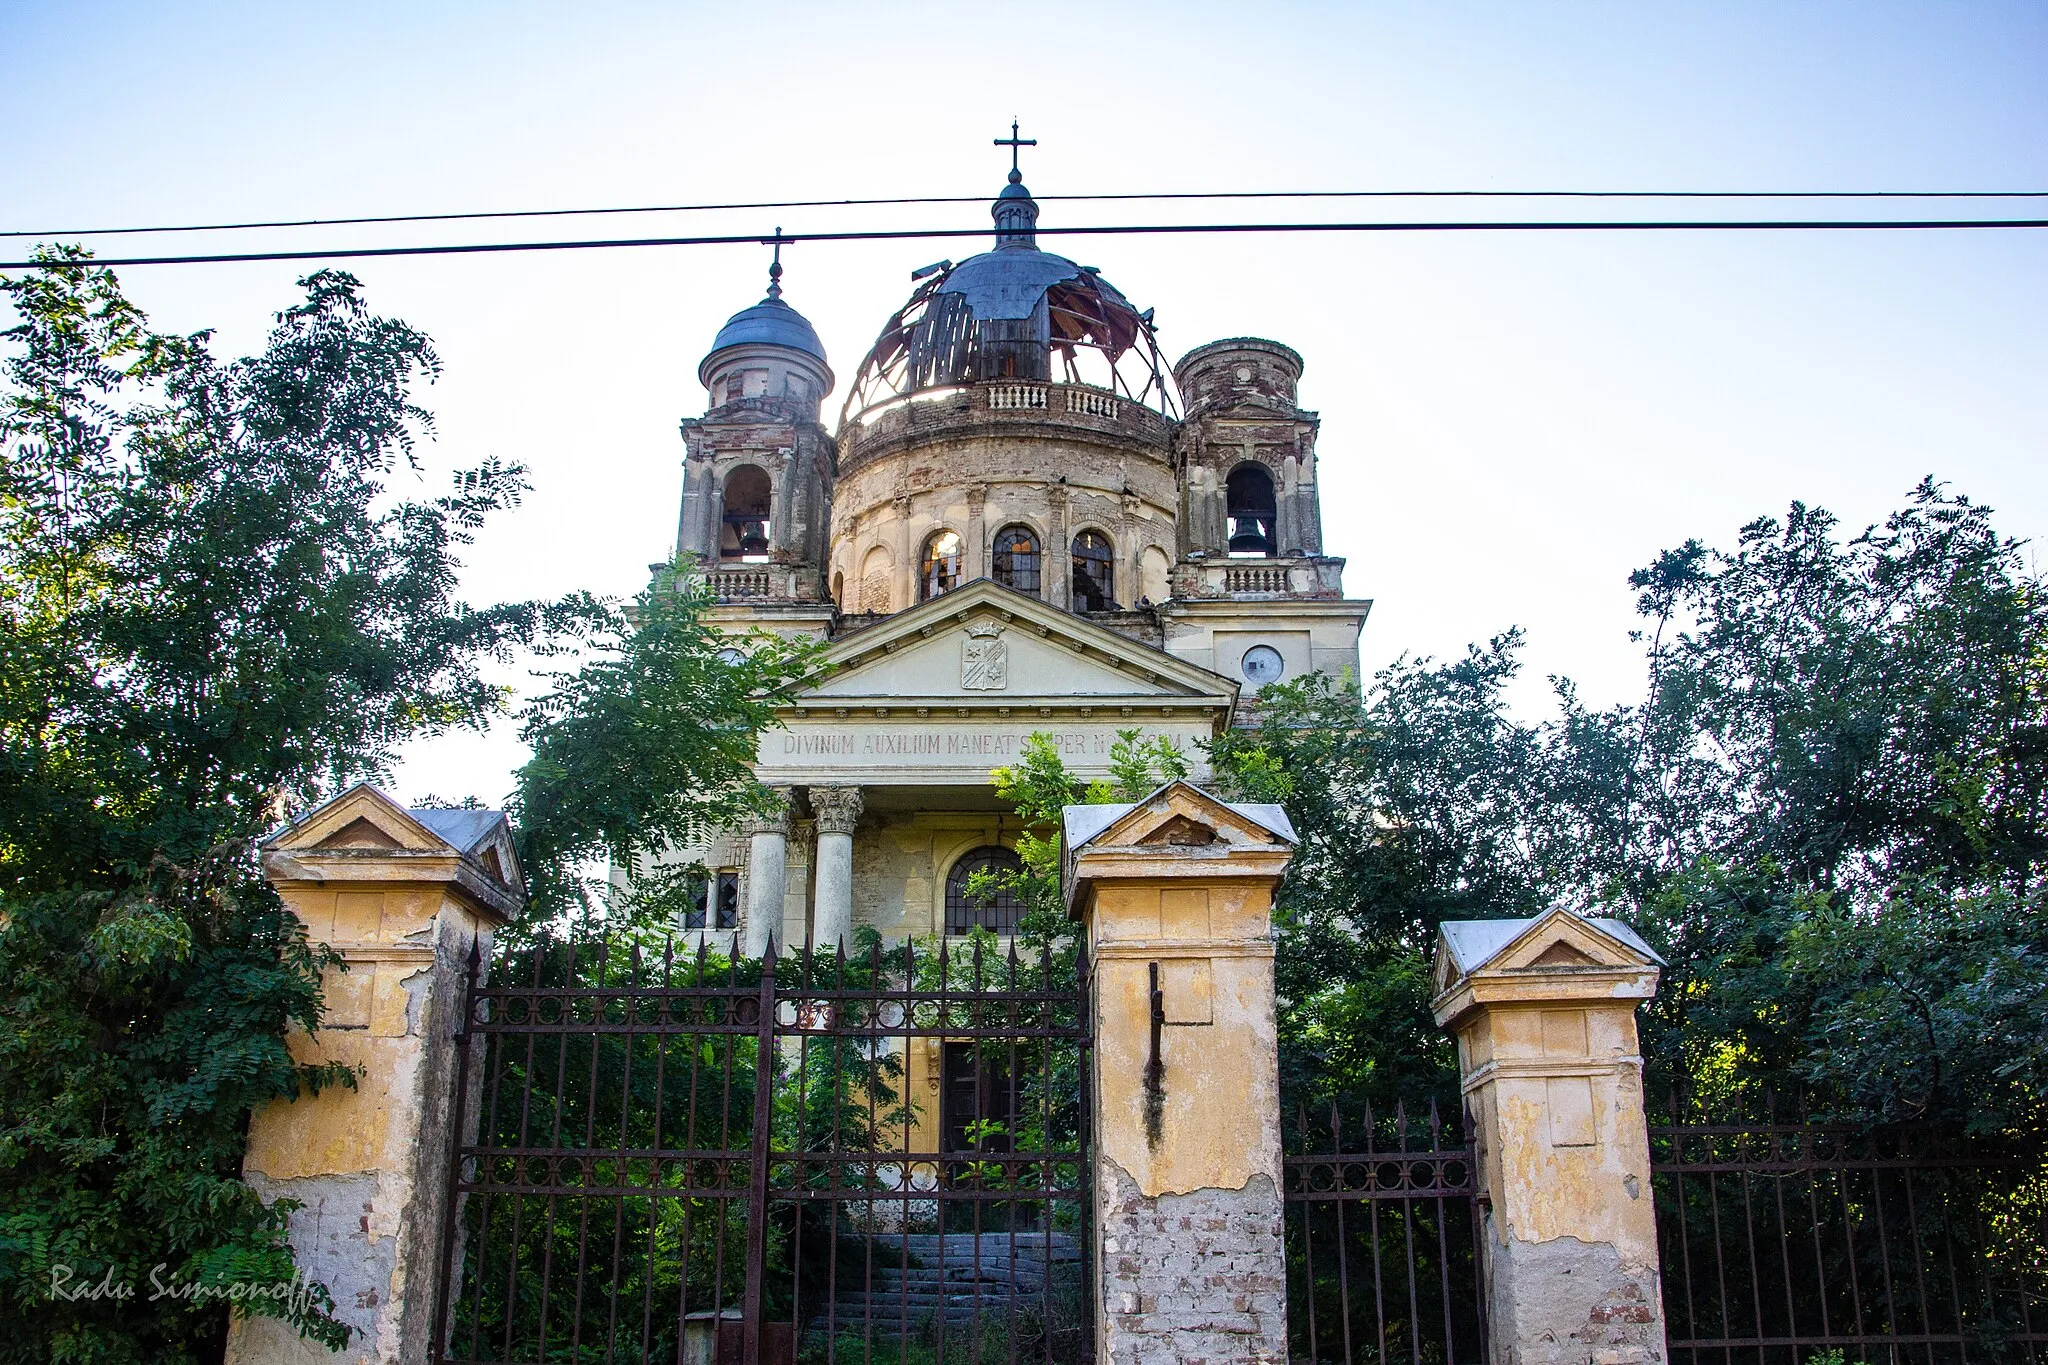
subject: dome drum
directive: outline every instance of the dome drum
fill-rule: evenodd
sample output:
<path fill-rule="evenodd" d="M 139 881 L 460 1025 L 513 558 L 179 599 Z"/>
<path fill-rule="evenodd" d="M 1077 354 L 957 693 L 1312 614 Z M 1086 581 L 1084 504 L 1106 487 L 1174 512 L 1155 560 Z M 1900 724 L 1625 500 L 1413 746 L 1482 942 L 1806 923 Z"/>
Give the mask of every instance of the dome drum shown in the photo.
<path fill-rule="evenodd" d="M 872 406 L 842 425 L 838 441 L 842 475 L 907 446 L 958 436 L 987 435 L 1024 436 L 1057 443 L 1079 441 L 1162 463 L 1166 461 L 1172 429 L 1168 420 L 1146 405 L 1094 386 L 1005 381 L 924 391 Z"/>

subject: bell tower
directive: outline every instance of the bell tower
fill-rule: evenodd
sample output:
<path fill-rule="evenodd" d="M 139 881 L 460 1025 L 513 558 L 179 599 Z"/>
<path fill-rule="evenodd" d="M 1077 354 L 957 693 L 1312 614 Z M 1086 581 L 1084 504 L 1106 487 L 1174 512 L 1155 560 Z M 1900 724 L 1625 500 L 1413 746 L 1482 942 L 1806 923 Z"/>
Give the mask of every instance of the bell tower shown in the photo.
<path fill-rule="evenodd" d="M 828 601 L 823 575 L 834 470 L 834 441 L 819 420 L 822 401 L 836 383 L 812 324 L 782 298 L 779 230 L 766 298 L 727 321 L 699 366 L 698 376 L 708 392 L 705 414 L 680 423 L 685 446 L 684 492 L 676 544 L 710 580 L 720 602 L 816 604 Z"/>
<path fill-rule="evenodd" d="M 1297 394 L 1304 361 L 1292 348 L 1261 338 L 1231 338 L 1198 346 L 1173 367 L 1186 415 L 1174 433 L 1174 460 L 1180 483 L 1179 551 L 1171 600 L 1165 608 L 1168 648 L 1241 683 L 1248 704 L 1260 688 L 1313 670 L 1335 675 L 1358 669 L 1357 638 L 1371 602 L 1345 598 L 1342 580 L 1344 560 L 1324 554 L 1317 482 L 1318 414 L 1299 408 Z"/>

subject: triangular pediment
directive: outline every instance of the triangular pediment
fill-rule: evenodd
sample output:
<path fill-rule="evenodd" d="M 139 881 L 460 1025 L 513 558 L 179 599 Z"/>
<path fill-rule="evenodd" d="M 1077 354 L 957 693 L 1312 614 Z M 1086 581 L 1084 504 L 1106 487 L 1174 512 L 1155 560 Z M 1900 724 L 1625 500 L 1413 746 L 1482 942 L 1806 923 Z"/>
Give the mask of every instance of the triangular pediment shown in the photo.
<path fill-rule="evenodd" d="M 1293 844 L 1292 830 L 1283 817 L 1268 812 L 1268 807 L 1236 807 L 1185 781 L 1167 783 L 1140 802 L 1112 807 L 1068 807 L 1068 811 L 1092 813 L 1068 821 L 1069 842 L 1075 847 L 1135 847 L 1151 845 L 1268 847 Z M 1087 826 L 1106 820 L 1091 833 Z"/>
<path fill-rule="evenodd" d="M 417 852 L 458 852 L 373 785 L 360 784 L 312 811 L 265 842 L 268 849 L 283 852 L 341 851 L 353 849 Z"/>
<path fill-rule="evenodd" d="M 321 840 L 317 847 L 324 849 L 353 848 L 393 849 L 402 847 L 397 838 L 369 818 L 359 816 L 345 827 Z"/>
<path fill-rule="evenodd" d="M 1162 651 L 986 580 L 978 580 L 835 643 L 826 654 L 830 674 L 799 694 L 799 701 L 901 704 L 906 701 L 999 703 L 1009 699 L 1137 699 L 1149 703 L 1185 699 L 1231 706 L 1239 690 L 1234 682 Z"/>
<path fill-rule="evenodd" d="M 1617 921 L 1586 918 L 1561 907 L 1529 919 L 1446 922 L 1441 929 L 1433 975 L 1435 993 L 1441 995 L 1462 980 L 1476 975 L 1503 976 L 1526 972 L 1531 974 L 1637 972 L 1658 967 L 1662 960 L 1631 930 Z"/>

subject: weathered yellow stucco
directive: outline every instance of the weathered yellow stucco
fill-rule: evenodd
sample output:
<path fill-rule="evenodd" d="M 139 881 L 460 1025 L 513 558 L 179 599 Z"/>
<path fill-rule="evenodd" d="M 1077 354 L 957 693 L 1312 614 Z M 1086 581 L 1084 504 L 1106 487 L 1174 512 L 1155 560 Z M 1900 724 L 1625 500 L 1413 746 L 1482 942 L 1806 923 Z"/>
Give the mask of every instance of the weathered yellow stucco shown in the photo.
<path fill-rule="evenodd" d="M 1474 1122 L 1484 1223 L 1488 1312 L 1495 1360 L 1523 1365 L 1599 1360 L 1615 1365 L 1664 1359 L 1655 1220 L 1635 1008 L 1656 990 L 1658 966 L 1634 938 L 1558 910 L 1535 920 L 1488 926 L 1501 940 L 1482 961 L 1462 960 L 1454 945 L 1463 926 L 1449 924 L 1437 967 L 1436 1018 L 1457 1033 L 1464 1092 Z"/>
<path fill-rule="evenodd" d="M 355 1331 L 340 1355 L 301 1340 L 278 1319 L 247 1318 L 234 1323 L 227 1353 L 229 1363 L 299 1361 L 357 1365 L 423 1359 L 430 1332 L 452 1129 L 456 1024 L 469 954 L 488 955 L 491 932 L 519 907 L 517 875 L 502 817 L 469 848 L 452 845 L 375 790 L 356 788 L 304 818 L 266 845 L 266 872 L 311 937 L 343 958 L 322 980 L 325 1011 L 319 1031 L 287 1039 L 294 1056 L 309 1062 L 341 1062 L 357 1070 L 357 1083 L 270 1104 L 252 1115 L 243 1176 L 266 1200 L 289 1197 L 304 1206 L 292 1217 L 290 1235 L 302 1272 L 330 1288 L 338 1316 Z"/>
<path fill-rule="evenodd" d="M 1102 886 L 1095 896 L 1093 925 L 1101 1154 L 1120 1165 L 1147 1197 L 1209 1188 L 1240 1189 L 1258 1173 L 1279 1181 L 1279 1111 L 1274 1019 L 1273 950 L 1269 934 L 1270 888 L 1217 882 Z M 1158 963 L 1165 1023 L 1161 1030 L 1162 1092 L 1160 1142 L 1149 1140 L 1145 1113 L 1151 1027 L 1151 964 Z"/>
<path fill-rule="evenodd" d="M 1095 1040 L 1095 1200 L 1100 1274 L 1098 1360 L 1115 1365 L 1191 1360 L 1273 1365 L 1285 1359 L 1285 1261 L 1281 1233 L 1282 1166 L 1271 922 L 1271 898 L 1291 853 L 1291 831 L 1277 810 L 1230 806 L 1182 782 L 1128 808 L 1069 808 L 1066 883 L 1069 908 L 1085 925 L 1092 955 Z"/>

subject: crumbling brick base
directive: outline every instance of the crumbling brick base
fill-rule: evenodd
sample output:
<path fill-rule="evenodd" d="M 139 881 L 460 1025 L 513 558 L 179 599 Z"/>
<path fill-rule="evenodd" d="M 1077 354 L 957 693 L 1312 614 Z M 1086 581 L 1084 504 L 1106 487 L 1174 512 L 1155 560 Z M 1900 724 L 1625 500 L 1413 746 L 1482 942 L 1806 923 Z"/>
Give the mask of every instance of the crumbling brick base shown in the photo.
<path fill-rule="evenodd" d="M 1490 1215 L 1487 1221 L 1489 1331 L 1495 1342 L 1492 1359 L 1505 1365 L 1664 1365 L 1666 1349 L 1657 1266 L 1625 1265 L 1612 1244 L 1585 1242 L 1569 1236 L 1538 1243 L 1499 1237 Z"/>
<path fill-rule="evenodd" d="M 1272 1179 L 1255 1175 L 1242 1190 L 1208 1189 L 1147 1199 L 1124 1171 L 1105 1159 L 1115 1196 L 1100 1213 L 1103 1359 L 1115 1365 L 1283 1365 L 1286 1359 L 1285 1271 L 1282 1202 Z"/>

